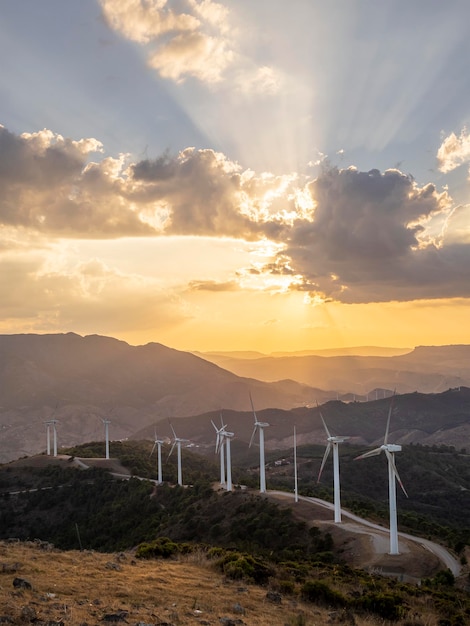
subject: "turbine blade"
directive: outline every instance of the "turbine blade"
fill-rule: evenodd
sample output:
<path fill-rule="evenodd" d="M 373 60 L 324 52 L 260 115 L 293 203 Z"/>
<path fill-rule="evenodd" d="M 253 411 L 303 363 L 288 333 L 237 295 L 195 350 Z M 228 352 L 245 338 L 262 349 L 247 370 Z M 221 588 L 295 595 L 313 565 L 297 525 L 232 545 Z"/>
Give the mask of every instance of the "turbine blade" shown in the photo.
<path fill-rule="evenodd" d="M 392 468 L 393 473 L 403 492 L 408 499 L 408 495 L 401 480 L 395 463 L 394 456 L 392 453 L 387 450 L 385 450 L 389 462 Z"/>
<path fill-rule="evenodd" d="M 384 440 L 384 444 L 388 444 L 388 439 L 390 422 L 393 406 L 395 394 L 395 389 L 392 397 L 388 414 L 388 416 L 385 434 Z"/>
<path fill-rule="evenodd" d="M 331 435 L 329 431 L 325 421 L 323 417 L 321 412 L 320 411 L 320 416 L 323 423 L 323 425 L 327 435 L 327 437 L 331 437 Z"/>
<path fill-rule="evenodd" d="M 176 433 L 170 421 L 169 423 L 170 427 L 173 434 L 175 441 L 177 438 Z"/>
<path fill-rule="evenodd" d="M 219 432 L 219 430 L 211 418 L 211 422 L 213 426 L 217 433 Z"/>
<path fill-rule="evenodd" d="M 254 407 L 253 401 L 252 399 L 251 390 L 249 393 L 250 401 L 253 413 L 255 419 L 255 423 L 257 423 L 258 420 L 257 419 L 256 413 Z"/>
<path fill-rule="evenodd" d="M 379 455 L 382 451 L 382 448 L 380 447 L 365 453 L 359 456 L 354 458 L 354 460 L 360 460 L 366 458 L 375 456 Z"/>
<path fill-rule="evenodd" d="M 157 444 L 156 445 L 156 441 L 153 446 L 151 451 L 150 456 L 151 457 L 154 451 Z"/>
<path fill-rule="evenodd" d="M 170 451 L 168 455 L 168 460 L 171 455 L 173 451 L 176 444 L 176 441 L 174 441 L 171 447 Z"/>
<path fill-rule="evenodd" d="M 251 447 L 257 430 L 257 426 L 255 426 L 255 427 L 252 434 L 249 445 L 249 447 Z"/>
<path fill-rule="evenodd" d="M 322 461 L 317 480 L 317 483 L 321 482 L 320 481 L 321 475 L 327 459 L 329 455 L 332 446 L 331 442 L 328 442 Z"/>

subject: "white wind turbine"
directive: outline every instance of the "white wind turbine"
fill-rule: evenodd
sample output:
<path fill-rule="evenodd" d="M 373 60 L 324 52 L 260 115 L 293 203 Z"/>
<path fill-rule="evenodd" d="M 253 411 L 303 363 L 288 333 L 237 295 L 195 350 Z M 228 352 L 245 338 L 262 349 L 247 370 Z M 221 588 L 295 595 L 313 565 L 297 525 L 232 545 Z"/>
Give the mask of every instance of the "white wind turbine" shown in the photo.
<path fill-rule="evenodd" d="M 294 425 L 293 445 L 294 449 L 294 486 L 295 502 L 298 502 L 298 482 L 297 459 L 297 449 L 296 430 L 296 426 Z"/>
<path fill-rule="evenodd" d="M 51 421 L 45 421 L 46 429 L 46 438 L 47 450 L 47 454 L 49 457 L 51 453 L 50 438 L 50 433 Z"/>
<path fill-rule="evenodd" d="M 158 478 L 158 484 L 163 484 L 162 475 L 162 448 L 163 440 L 159 440 L 157 436 L 156 430 L 155 428 L 154 440 L 154 444 L 151 451 L 150 456 L 151 457 L 156 447 L 157 447 L 157 456 Z"/>
<path fill-rule="evenodd" d="M 226 487 L 225 467 L 224 446 L 225 442 L 222 434 L 226 427 L 223 423 L 221 418 L 221 426 L 219 429 L 215 424 L 212 419 L 211 422 L 216 432 L 216 441 L 215 454 L 219 453 L 220 461 L 220 483 L 221 487 Z"/>
<path fill-rule="evenodd" d="M 177 447 L 177 479 L 178 485 L 183 486 L 182 475 L 181 450 L 181 443 L 189 441 L 188 439 L 179 438 L 176 434 L 174 428 L 170 422 L 170 427 L 172 431 L 173 435 L 173 443 L 169 453 L 168 458 L 170 457 L 173 451 L 175 446 Z"/>
<path fill-rule="evenodd" d="M 226 451 L 226 466 L 227 472 L 226 491 L 232 491 L 232 484 L 231 461 L 231 440 L 234 436 L 234 433 L 224 430 L 223 433 L 223 437 L 225 441 Z"/>
<path fill-rule="evenodd" d="M 112 422 L 108 419 L 101 418 L 104 426 L 105 432 L 105 458 L 107 459 L 111 458 L 109 456 L 109 424 Z"/>
<path fill-rule="evenodd" d="M 333 450 L 334 489 L 334 518 L 335 523 L 341 523 L 341 508 L 340 485 L 339 456 L 339 444 L 349 440 L 350 437 L 346 436 L 332 436 L 329 431 L 321 412 L 320 415 L 327 437 L 327 446 L 323 458 L 317 480 L 317 483 L 320 482 L 321 475 L 331 449 Z"/>
<path fill-rule="evenodd" d="M 47 455 L 50 455 L 51 451 L 50 440 L 50 428 L 52 425 L 53 433 L 53 456 L 57 458 L 57 430 L 56 426 L 59 420 L 56 419 L 52 419 L 45 422 L 46 426 L 47 448 Z"/>
<path fill-rule="evenodd" d="M 226 430 L 226 425 L 224 425 L 221 417 L 221 422 L 222 426 L 219 430 L 212 420 L 211 421 L 217 433 L 216 444 L 216 453 L 220 452 L 220 484 L 225 487 L 227 491 L 232 491 L 233 486 L 232 482 L 231 461 L 231 440 L 234 436 L 234 433 Z M 226 463 L 224 457 L 224 449 L 225 447 Z"/>
<path fill-rule="evenodd" d="M 393 405 L 393 396 L 390 406 L 384 439 L 384 443 L 379 447 L 362 455 L 358 456 L 355 460 L 376 456 L 384 452 L 387 458 L 388 462 L 389 494 L 390 535 L 390 555 L 399 555 L 398 539 L 397 518 L 396 491 L 396 480 L 399 484 L 406 497 L 409 497 L 401 481 L 395 464 L 394 455 L 402 450 L 402 446 L 397 444 L 389 444 L 388 440 L 390 421 Z"/>
<path fill-rule="evenodd" d="M 259 422 L 257 418 L 253 403 L 252 397 L 250 392 L 250 400 L 254 417 L 254 429 L 250 440 L 249 447 L 251 447 L 257 430 L 259 431 L 260 460 L 260 493 L 266 493 L 265 465 L 264 435 L 264 428 L 269 426 L 271 424 L 264 422 Z"/>

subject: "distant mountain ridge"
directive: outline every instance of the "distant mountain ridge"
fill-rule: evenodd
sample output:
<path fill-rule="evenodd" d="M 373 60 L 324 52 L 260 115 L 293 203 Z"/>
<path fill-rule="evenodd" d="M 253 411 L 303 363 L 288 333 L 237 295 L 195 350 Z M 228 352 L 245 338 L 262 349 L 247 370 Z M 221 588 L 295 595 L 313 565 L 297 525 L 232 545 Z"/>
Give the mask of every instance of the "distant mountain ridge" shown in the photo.
<path fill-rule="evenodd" d="M 134 347 L 117 339 L 95 335 L 82 337 L 74 333 L 42 335 L 0 335 L 0 462 L 46 449 L 44 421 L 53 417 L 59 420 L 59 445 L 71 445 L 103 437 L 102 418 L 111 418 L 110 437 L 115 439 L 128 437 L 137 430 L 163 417 L 178 417 L 226 407 L 236 409 L 249 408 L 249 390 L 255 393 L 260 408 L 272 405 L 288 408 L 312 402 L 315 397 L 326 398 L 325 393 L 293 381 L 285 381 L 273 384 L 240 377 L 192 354 L 172 349 L 157 343 Z"/>
<path fill-rule="evenodd" d="M 206 446 L 212 442 L 213 434 L 210 418 L 219 419 L 220 412 L 236 422 L 230 428 L 243 427 L 236 433 L 239 440 L 251 437 L 252 415 L 249 398 L 251 392 L 259 415 L 269 409 L 264 419 L 273 425 L 266 431 L 267 447 L 290 446 L 292 422 L 298 421 L 299 443 L 319 442 L 323 437 L 317 414 L 310 408 L 334 400 L 332 416 L 344 415 L 361 425 L 357 432 L 341 432 L 356 438 L 357 443 L 366 443 L 373 437 L 369 428 L 363 429 L 365 415 L 372 420 L 388 411 L 388 397 L 395 387 L 400 397 L 421 384 L 426 392 L 459 387 L 470 375 L 470 346 L 419 347 L 408 354 L 386 357 L 285 357 L 236 361 L 243 372 L 234 373 L 191 353 L 176 350 L 157 343 L 133 346 L 113 338 L 96 335 L 84 336 L 69 333 L 45 335 L 0 335 L 0 463 L 46 450 L 46 420 L 53 418 L 59 421 L 57 427 L 59 447 L 104 439 L 103 418 L 110 419 L 110 438 L 115 440 L 138 436 L 153 437 L 155 423 L 161 436 L 167 435 L 168 418 L 177 419 L 182 426 L 188 424 L 188 438 L 199 419 L 205 420 L 200 439 Z M 465 419 L 447 424 L 448 411 L 442 407 L 443 420 L 440 433 L 416 426 L 412 433 L 404 428 L 400 441 L 440 442 L 455 445 L 468 435 Z M 270 372 L 271 381 L 258 380 Z"/>
<path fill-rule="evenodd" d="M 213 354 L 205 357 L 239 376 L 254 376 L 258 379 L 271 382 L 288 378 L 326 390 L 333 389 L 340 395 L 345 393 L 354 394 L 364 400 L 374 389 L 396 389 L 398 393 L 407 393 L 415 391 L 426 393 L 438 393 L 452 387 L 465 385 L 470 386 L 470 345 L 453 345 L 449 346 L 420 346 L 406 353 L 389 356 L 362 356 L 358 355 L 338 356 L 275 356 L 245 359 L 231 357 L 227 355 L 219 356 Z"/>

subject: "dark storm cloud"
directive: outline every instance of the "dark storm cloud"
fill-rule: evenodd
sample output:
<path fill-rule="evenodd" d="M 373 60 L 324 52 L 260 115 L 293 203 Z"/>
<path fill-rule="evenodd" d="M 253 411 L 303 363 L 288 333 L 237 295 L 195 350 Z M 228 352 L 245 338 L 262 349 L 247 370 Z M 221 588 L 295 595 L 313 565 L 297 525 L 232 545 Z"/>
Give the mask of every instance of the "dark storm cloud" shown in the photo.
<path fill-rule="evenodd" d="M 294 273 L 303 278 L 295 288 L 322 293 L 327 297 L 349 303 L 461 296 L 470 295 L 469 267 L 470 263 L 470 246 L 463 244 L 446 245 L 445 233 L 432 237 L 426 232 L 430 221 L 440 218 L 444 221 L 449 212 L 449 197 L 444 193 L 439 194 L 431 183 L 420 188 L 412 178 L 396 170 L 360 172 L 353 168 L 342 170 L 327 167 L 309 187 L 315 206 L 313 220 L 298 220 L 284 232 L 285 247 L 274 268 L 266 267 L 271 272 Z"/>

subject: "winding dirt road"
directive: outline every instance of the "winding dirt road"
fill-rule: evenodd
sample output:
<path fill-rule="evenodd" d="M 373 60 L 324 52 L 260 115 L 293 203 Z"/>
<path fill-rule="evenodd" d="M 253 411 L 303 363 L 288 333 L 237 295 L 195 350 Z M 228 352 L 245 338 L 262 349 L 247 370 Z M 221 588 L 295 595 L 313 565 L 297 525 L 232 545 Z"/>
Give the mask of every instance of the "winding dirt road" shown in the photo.
<path fill-rule="evenodd" d="M 357 533 L 366 533 L 371 536 L 373 546 L 377 554 L 387 554 L 389 547 L 389 533 L 388 529 L 362 518 L 343 509 L 342 510 L 342 519 L 346 518 L 349 521 L 344 521 L 339 525 L 346 530 Z M 421 546 L 438 558 L 444 566 L 450 570 L 454 576 L 458 576 L 461 571 L 461 566 L 458 560 L 443 546 L 426 539 L 405 533 L 399 532 L 399 546 L 400 552 L 405 553 L 409 551 L 406 542 L 410 541 Z M 298 496 L 299 500 L 327 509 L 333 512 L 335 506 L 331 503 L 314 497 Z M 286 492 L 273 490 L 269 490 L 267 495 L 295 498 L 294 494 Z"/>

